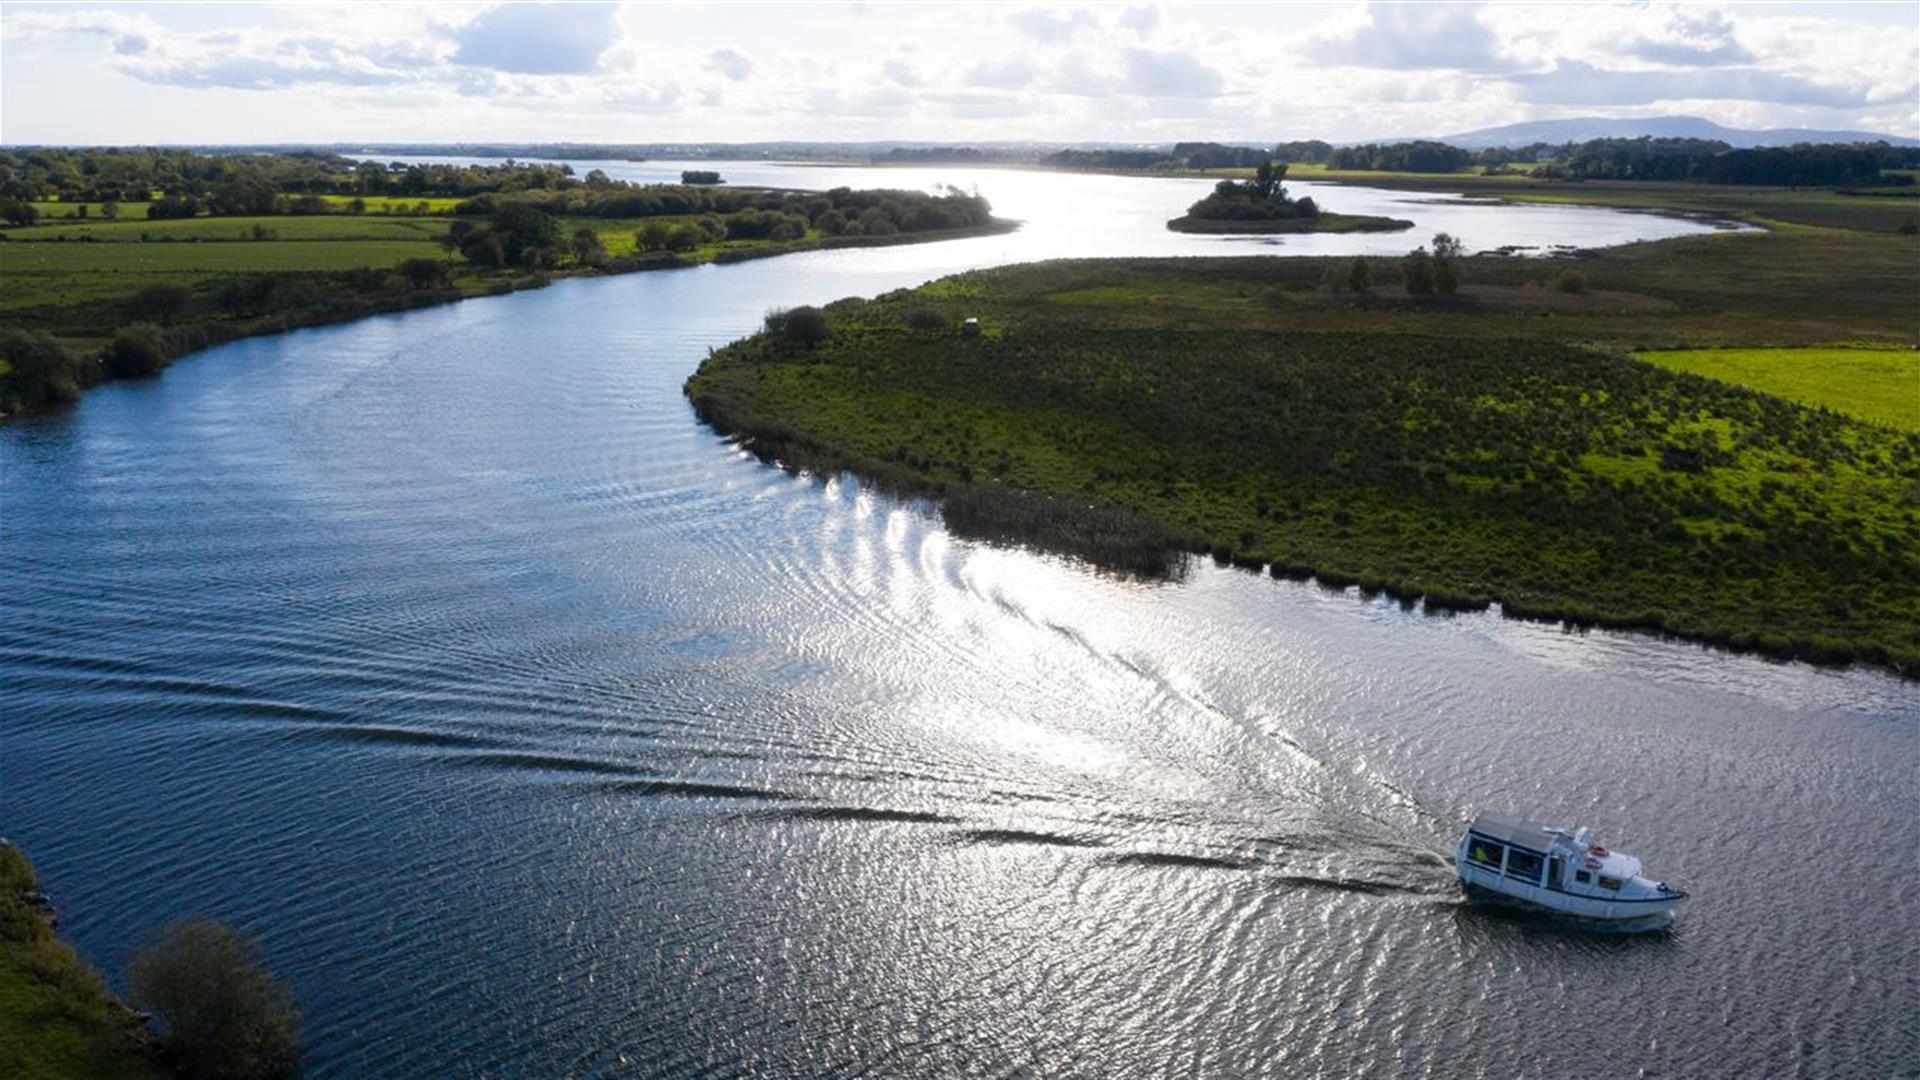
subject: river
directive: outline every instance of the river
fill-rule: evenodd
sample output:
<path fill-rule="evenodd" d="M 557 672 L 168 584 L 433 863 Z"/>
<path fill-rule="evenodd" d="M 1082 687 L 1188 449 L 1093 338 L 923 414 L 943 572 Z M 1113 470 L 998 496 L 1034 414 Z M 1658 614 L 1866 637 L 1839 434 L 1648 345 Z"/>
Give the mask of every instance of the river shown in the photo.
<path fill-rule="evenodd" d="M 1775 663 L 1632 634 L 1578 633 L 1481 614 L 1437 617 L 1202 563 L 1178 585 L 1119 581 L 1059 559 L 957 542 L 922 507 L 762 465 L 695 422 L 679 387 L 707 350 L 753 328 L 768 307 L 879 292 L 971 266 L 1067 255 L 1399 251 L 1443 228 L 1475 247 L 1606 243 L 1704 230 L 1697 222 L 1582 208 L 1493 206 L 1357 188 L 1313 190 L 1328 208 L 1415 218 L 1413 236 L 1287 237 L 1278 245 L 1169 234 L 1159 227 L 1206 183 L 981 170 L 859 170 L 721 162 L 728 179 L 798 186 L 974 184 L 1027 227 L 1005 236 L 614 277 L 231 344 L 180 362 L 157 380 L 103 386 L 73 409 L 0 427 L 0 828 L 30 851 L 83 951 L 111 972 L 161 922 L 200 913 L 250 928 L 302 1001 L 309 1071 L 320 1076 L 986 1075 L 1884 1076 L 1919 1070 L 1920 692 L 1884 674 Z M 1581 823 L 1694 894 L 1672 931 L 1637 935 L 1575 934 L 1463 905 L 1446 853 L 1480 806 Z"/>

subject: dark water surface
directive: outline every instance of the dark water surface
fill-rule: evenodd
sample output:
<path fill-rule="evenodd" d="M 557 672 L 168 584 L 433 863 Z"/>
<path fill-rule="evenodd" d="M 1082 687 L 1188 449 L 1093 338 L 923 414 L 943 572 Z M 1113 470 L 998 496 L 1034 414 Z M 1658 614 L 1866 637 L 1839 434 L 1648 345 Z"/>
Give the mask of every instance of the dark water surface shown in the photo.
<path fill-rule="evenodd" d="M 1631 635 L 1575 635 L 1483 615 L 1442 618 L 1204 565 L 1183 585 L 1121 583 L 1048 558 L 957 543 L 919 508 L 760 465 L 695 423 L 678 387 L 706 350 L 752 327 L 767 306 L 884 290 L 996 257 L 998 239 L 606 279 L 226 346 L 177 365 L 159 380 L 95 390 L 77 410 L 0 428 L 0 829 L 30 850 L 85 952 L 111 971 L 160 922 L 202 913 L 252 928 L 304 1004 L 311 1071 L 324 1076 L 823 1074 L 1706 1076 L 1909 1074 L 1919 1067 L 1920 692 L 1887 676 L 1769 663 Z M 1483 805 L 1587 824 L 1696 896 L 1671 933 L 1617 937 L 1561 932 L 1464 907 L 1445 857 L 1466 815 Z"/>

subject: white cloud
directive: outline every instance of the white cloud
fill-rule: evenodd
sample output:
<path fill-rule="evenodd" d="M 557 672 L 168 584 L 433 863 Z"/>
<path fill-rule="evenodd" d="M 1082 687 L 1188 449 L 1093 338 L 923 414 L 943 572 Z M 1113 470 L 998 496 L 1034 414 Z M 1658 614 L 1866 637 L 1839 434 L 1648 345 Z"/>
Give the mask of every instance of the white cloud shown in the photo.
<path fill-rule="evenodd" d="M 452 33 L 458 47 L 453 62 L 522 74 L 583 74 L 596 69 L 601 55 L 617 41 L 619 34 L 615 7 L 598 4 L 507 4 L 488 9 Z"/>
<path fill-rule="evenodd" d="M 975 5 L 768 6 L 743 19 L 739 8 L 608 7 L 243 4 L 76 8 L 3 0 L 0 19 L 7 60 L 0 72 L 0 125 L 9 141 L 516 140 L 564 137 L 585 140 L 757 141 L 775 138 L 993 140 L 1369 139 L 1430 134 L 1578 113 L 1691 112 L 1746 126 L 1852 127 L 1912 133 L 1920 124 L 1920 30 L 1881 9 L 1630 4 L 1340 7 L 1184 5 L 990 7 Z"/>
<path fill-rule="evenodd" d="M 722 47 L 715 49 L 708 54 L 707 67 L 722 74 L 726 78 L 733 81 L 743 81 L 752 75 L 755 70 L 755 65 L 751 59 L 737 50 Z"/>
<path fill-rule="evenodd" d="M 1846 108 L 1877 104 L 1864 88 L 1824 85 L 1793 76 L 1752 68 L 1719 68 L 1685 71 L 1621 71 L 1600 69 L 1582 61 L 1564 61 L 1548 72 L 1510 76 L 1510 81 L 1518 86 L 1522 101 L 1576 105 L 1645 105 L 1658 102 L 1721 99 Z"/>
<path fill-rule="evenodd" d="M 1066 43 L 1080 30 L 1094 26 L 1095 21 L 1089 12 L 1078 10 L 1063 14 L 1041 9 L 1030 9 L 1009 15 L 1006 23 L 1044 44 L 1054 45 Z"/>
<path fill-rule="evenodd" d="M 969 86 L 1005 89 L 1020 89 L 1032 83 L 1039 74 L 1039 70 L 1032 61 L 1022 56 L 1014 56 L 996 61 L 983 61 L 973 66 L 968 70 L 965 80 Z"/>
<path fill-rule="evenodd" d="M 1453 4 L 1424 5 L 1370 3 L 1360 21 L 1309 45 L 1305 57 L 1316 63 L 1400 70 L 1442 68 L 1493 70 L 1506 66 L 1498 38 L 1480 18 L 1478 6 Z"/>
<path fill-rule="evenodd" d="M 1225 90 L 1225 80 L 1221 74 L 1187 53 L 1174 51 L 1162 52 L 1139 48 L 1129 48 L 1124 51 L 1125 91 L 1137 95 L 1178 98 L 1201 98 L 1218 96 Z"/>

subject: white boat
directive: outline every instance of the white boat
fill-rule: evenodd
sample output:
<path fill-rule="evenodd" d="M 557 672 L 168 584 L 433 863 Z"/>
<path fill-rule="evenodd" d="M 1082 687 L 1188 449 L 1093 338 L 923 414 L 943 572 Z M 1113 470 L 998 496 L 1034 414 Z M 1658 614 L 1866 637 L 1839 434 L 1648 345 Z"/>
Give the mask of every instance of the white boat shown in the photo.
<path fill-rule="evenodd" d="M 1587 827 L 1569 831 L 1483 811 L 1472 821 L 1456 852 L 1457 869 L 1470 894 L 1583 919 L 1616 922 L 1669 918 L 1687 893 L 1643 876 L 1641 861 L 1594 842 Z"/>

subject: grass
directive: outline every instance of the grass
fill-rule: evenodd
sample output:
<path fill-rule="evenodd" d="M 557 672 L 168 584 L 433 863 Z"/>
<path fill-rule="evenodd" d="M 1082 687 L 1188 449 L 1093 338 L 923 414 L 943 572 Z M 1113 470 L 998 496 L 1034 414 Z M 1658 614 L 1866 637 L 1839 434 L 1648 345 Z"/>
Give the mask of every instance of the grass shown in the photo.
<path fill-rule="evenodd" d="M 266 230 L 274 240 L 329 241 L 377 239 L 430 240 L 445 233 L 449 224 L 446 219 L 327 214 L 323 215 L 277 215 L 104 222 L 97 220 L 37 226 L 29 230 L 16 230 L 9 234 L 13 241 L 124 243 L 193 241 L 206 242 L 256 242 L 255 229 Z"/>
<path fill-rule="evenodd" d="M 205 243 L 90 244 L 86 243 L 14 243 L 6 245 L 0 264 L 0 313 L 98 303 L 124 297 L 145 284 L 166 280 L 197 287 L 240 274 L 390 268 L 408 257 L 445 257 L 435 242 L 423 237 L 410 240 L 343 240 L 323 243 L 293 240 Z"/>
<path fill-rule="evenodd" d="M 1724 343 L 1731 334 L 1794 343 L 1871 338 L 1913 344 L 1914 240 L 1812 229 L 1638 245 L 1578 261 L 1593 289 L 1571 296 L 1545 284 L 1559 263 L 1486 257 L 1467 261 L 1462 296 L 1418 299 L 1389 286 L 1358 297 L 1318 289 L 1326 259 L 1072 260 L 966 274 L 876 299 L 831 305 L 832 336 L 808 349 L 762 334 L 716 352 L 686 387 L 700 415 L 764 455 L 799 467 L 852 470 L 885 486 L 944 497 L 955 528 L 1140 570 L 1170 545 L 1213 552 L 1218 559 L 1454 608 L 1500 603 L 1507 614 L 1648 629 L 1783 656 L 1868 661 L 1920 671 L 1920 436 L 1769 393 L 1629 358 L 1634 345 Z M 983 324 L 979 337 L 909 329 L 906 314 L 926 307 Z"/>
<path fill-rule="evenodd" d="M 126 1017 L 106 995 L 97 972 L 80 959 L 70 946 L 59 940 L 23 895 L 37 888 L 32 868 L 17 848 L 0 843 L 0 1060 L 7 1075 L 55 1080 L 104 1077 L 141 1078 L 162 1076 L 141 1044 L 128 1033 Z"/>
<path fill-rule="evenodd" d="M 78 207 L 83 204 L 58 201 L 35 201 L 30 204 L 35 208 L 43 222 L 49 219 L 78 219 Z M 145 219 L 150 201 L 129 201 L 118 203 L 117 219 L 122 220 Z M 87 220 L 102 220 L 100 203 L 89 203 Z"/>
<path fill-rule="evenodd" d="M 1665 368 L 1722 380 L 1809 405 L 1831 409 L 1857 418 L 1920 434 L 1920 352 L 1910 348 L 1885 349 L 1837 347 L 1825 348 L 1715 349 L 1639 352 L 1635 357 Z"/>

